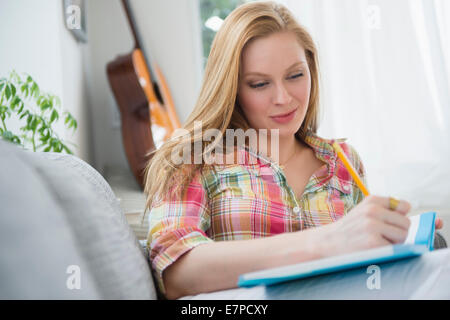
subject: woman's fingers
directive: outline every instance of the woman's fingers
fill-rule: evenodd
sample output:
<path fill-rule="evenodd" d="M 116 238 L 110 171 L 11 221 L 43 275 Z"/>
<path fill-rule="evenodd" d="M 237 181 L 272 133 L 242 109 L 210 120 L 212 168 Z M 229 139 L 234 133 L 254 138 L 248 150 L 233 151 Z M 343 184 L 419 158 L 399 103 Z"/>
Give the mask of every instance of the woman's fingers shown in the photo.
<path fill-rule="evenodd" d="M 367 197 L 367 201 L 377 204 L 388 210 L 390 210 L 390 203 L 389 197 L 384 197 L 372 195 L 371 195 Z M 405 215 L 410 211 L 411 207 L 411 206 L 408 201 L 403 200 L 399 200 L 397 207 L 395 211 Z"/>
<path fill-rule="evenodd" d="M 392 242 L 383 236 L 381 236 L 377 239 L 377 243 L 376 246 L 384 246 L 391 245 L 392 243 Z"/>
<path fill-rule="evenodd" d="M 376 230 L 380 235 L 391 243 L 403 243 L 406 239 L 408 232 L 408 231 L 402 228 L 397 227 L 393 225 L 384 223 L 382 222 L 374 222 L 374 227 Z"/>
<path fill-rule="evenodd" d="M 405 215 L 411 210 L 411 206 L 410 203 L 404 200 L 399 200 L 399 202 L 397 207 L 395 210 L 391 210 L 391 211 L 395 211 L 400 213 L 404 215 Z M 387 198 L 387 207 L 389 210 L 389 198 Z"/>
<path fill-rule="evenodd" d="M 436 218 L 435 223 L 435 228 L 437 229 L 441 229 L 443 226 L 443 220 L 439 218 Z"/>
<path fill-rule="evenodd" d="M 389 197 L 384 197 L 371 195 L 367 197 L 367 201 L 371 203 L 377 204 L 388 210 L 389 212 L 393 213 L 397 212 L 401 214 L 406 217 L 406 214 L 410 211 L 411 207 L 410 203 L 404 200 L 399 200 L 396 210 L 390 210 Z M 393 215 L 389 215 L 383 212 L 383 220 L 394 225 L 402 228 L 409 227 L 410 221 L 402 220 L 397 216 Z M 435 229 L 443 229 L 443 220 L 440 218 L 436 218 L 435 225 Z"/>
<path fill-rule="evenodd" d="M 407 231 L 409 229 L 411 222 L 409 218 L 401 213 L 400 213 L 396 211 L 387 210 L 383 208 L 380 208 L 380 217 L 382 221 L 386 223 L 394 226 Z"/>

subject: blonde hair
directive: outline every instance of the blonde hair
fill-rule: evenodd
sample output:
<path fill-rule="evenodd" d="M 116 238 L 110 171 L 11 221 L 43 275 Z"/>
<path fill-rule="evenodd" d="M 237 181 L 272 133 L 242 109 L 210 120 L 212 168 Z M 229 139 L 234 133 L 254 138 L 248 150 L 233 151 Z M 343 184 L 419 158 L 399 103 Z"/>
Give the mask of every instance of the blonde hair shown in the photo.
<path fill-rule="evenodd" d="M 241 52 L 249 41 L 258 37 L 264 37 L 277 32 L 290 31 L 296 35 L 300 45 L 304 48 L 311 77 L 311 88 L 308 109 L 303 123 L 296 136 L 303 140 L 307 131 L 317 132 L 319 107 L 319 75 L 316 46 L 306 29 L 299 24 L 289 10 L 282 5 L 271 1 L 265 2 L 255 2 L 244 4 L 236 8 L 225 20 L 213 41 L 210 53 L 205 70 L 203 82 L 195 107 L 183 126 L 188 133 L 166 141 L 161 147 L 149 154 L 154 154 L 145 170 L 145 192 L 147 196 L 146 208 L 151 209 L 157 202 L 173 196 L 180 197 L 197 172 L 203 169 L 205 163 L 197 164 L 174 164 L 171 160 L 172 151 L 181 146 L 188 146 L 193 150 L 194 143 L 201 141 L 204 151 L 207 144 L 200 135 L 194 136 L 194 121 L 202 121 L 202 130 L 217 129 L 221 132 L 221 138 L 225 135 L 226 129 L 241 129 L 246 130 L 250 128 L 249 124 L 237 101 Z M 208 144 L 210 148 L 219 143 L 221 139 L 216 139 Z"/>

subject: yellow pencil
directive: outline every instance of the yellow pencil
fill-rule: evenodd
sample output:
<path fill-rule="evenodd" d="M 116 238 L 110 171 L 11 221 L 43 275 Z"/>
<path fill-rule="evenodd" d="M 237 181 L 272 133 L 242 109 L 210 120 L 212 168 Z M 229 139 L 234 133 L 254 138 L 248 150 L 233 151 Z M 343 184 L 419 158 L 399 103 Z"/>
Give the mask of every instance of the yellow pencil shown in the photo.
<path fill-rule="evenodd" d="M 346 156 L 342 149 L 337 142 L 333 142 L 333 147 L 336 152 L 338 156 L 342 161 L 354 180 L 365 196 L 369 196 L 369 193 L 362 180 L 359 176 Z"/>

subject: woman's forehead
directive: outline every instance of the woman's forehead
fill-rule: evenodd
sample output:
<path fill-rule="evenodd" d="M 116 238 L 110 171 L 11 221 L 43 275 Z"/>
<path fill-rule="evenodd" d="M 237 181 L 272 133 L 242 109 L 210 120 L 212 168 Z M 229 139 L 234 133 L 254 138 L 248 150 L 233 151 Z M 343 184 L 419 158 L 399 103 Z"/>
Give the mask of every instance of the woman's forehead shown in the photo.
<path fill-rule="evenodd" d="M 305 51 L 298 41 L 297 37 L 292 32 L 278 32 L 268 36 L 254 39 L 245 46 L 241 56 L 241 67 L 244 72 L 252 72 L 254 68 L 259 70 L 265 66 L 271 67 L 275 64 L 286 64 L 286 68 L 298 60 L 306 61 Z"/>
<path fill-rule="evenodd" d="M 257 72 L 264 73 L 264 70 L 268 71 L 281 68 L 287 69 L 296 62 L 302 61 L 306 62 L 305 51 L 298 41 L 296 36 L 292 33 L 287 33 L 278 33 L 265 37 L 254 39 L 245 46 L 241 56 L 241 70 L 243 75 L 248 73 Z"/>

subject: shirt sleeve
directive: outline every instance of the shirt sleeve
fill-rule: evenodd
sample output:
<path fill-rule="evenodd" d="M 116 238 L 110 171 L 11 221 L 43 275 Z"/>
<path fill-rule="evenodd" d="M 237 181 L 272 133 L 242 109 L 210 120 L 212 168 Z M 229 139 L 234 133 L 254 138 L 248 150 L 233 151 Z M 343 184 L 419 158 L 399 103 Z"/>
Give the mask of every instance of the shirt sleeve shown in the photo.
<path fill-rule="evenodd" d="M 147 247 L 149 252 L 152 269 L 159 288 L 162 294 L 166 294 L 162 276 L 165 269 L 185 253 L 197 246 L 203 244 L 213 242 L 213 240 L 206 235 L 206 231 L 210 226 L 210 211 L 207 193 L 201 181 L 201 173 L 197 173 L 194 177 L 180 198 L 167 200 L 159 202 L 149 212 L 149 231 L 147 239 Z"/>
<path fill-rule="evenodd" d="M 362 180 L 367 189 L 368 187 L 366 173 L 365 168 L 361 159 L 361 158 L 354 147 L 346 143 L 344 143 L 343 149 L 353 166 L 356 171 Z M 355 183 L 353 189 L 353 198 L 355 206 L 361 202 L 365 197 L 363 193 L 359 187 Z"/>

